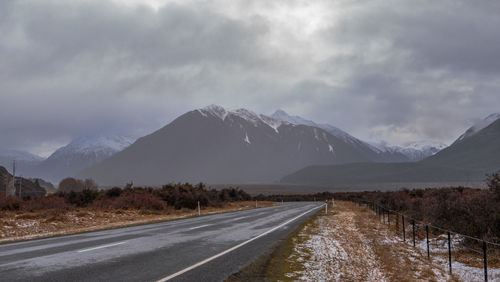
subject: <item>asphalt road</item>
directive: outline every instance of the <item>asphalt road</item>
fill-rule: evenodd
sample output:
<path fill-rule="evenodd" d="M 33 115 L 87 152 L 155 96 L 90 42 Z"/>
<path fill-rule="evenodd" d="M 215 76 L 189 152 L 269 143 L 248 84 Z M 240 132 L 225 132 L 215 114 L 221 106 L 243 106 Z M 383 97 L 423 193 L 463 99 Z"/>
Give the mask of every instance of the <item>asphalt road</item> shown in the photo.
<path fill-rule="evenodd" d="M 170 279 L 169 281 L 221 281 L 256 259 L 305 220 L 319 210 L 321 203 L 286 203 L 280 206 L 205 216 L 161 223 L 94 232 L 0 245 L 0 281 L 154 281 Z"/>

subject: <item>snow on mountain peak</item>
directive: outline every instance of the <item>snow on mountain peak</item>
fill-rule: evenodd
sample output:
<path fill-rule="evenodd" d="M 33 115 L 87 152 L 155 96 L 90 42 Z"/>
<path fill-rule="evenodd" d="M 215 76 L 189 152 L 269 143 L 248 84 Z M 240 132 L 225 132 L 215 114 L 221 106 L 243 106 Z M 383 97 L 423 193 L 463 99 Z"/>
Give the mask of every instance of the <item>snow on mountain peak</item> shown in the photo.
<path fill-rule="evenodd" d="M 229 112 L 234 115 L 244 119 L 250 122 L 256 126 L 257 126 L 259 122 L 262 122 L 262 120 L 258 115 L 251 111 L 243 108 L 241 108 L 239 109 Z"/>
<path fill-rule="evenodd" d="M 472 136 L 483 129 L 487 127 L 494 122 L 499 119 L 500 119 L 500 113 L 495 113 L 491 114 L 485 118 L 477 122 L 472 126 L 455 141 L 455 143 L 459 142 L 467 138 Z"/>
<path fill-rule="evenodd" d="M 50 159 L 59 158 L 75 154 L 90 154 L 95 155 L 97 154 L 102 155 L 109 156 L 124 149 L 132 144 L 135 140 L 134 138 L 122 136 L 83 136 L 75 139 L 67 145 L 55 151 L 49 158 Z"/>
<path fill-rule="evenodd" d="M 299 116 L 292 116 L 287 113 L 283 110 L 279 109 L 272 114 L 271 117 L 276 119 L 286 121 L 292 124 L 297 125 L 305 125 L 309 126 L 320 127 L 315 122 L 308 120 L 305 119 Z"/>
<path fill-rule="evenodd" d="M 217 117 L 224 121 L 228 113 L 228 111 L 224 108 L 221 106 L 212 104 L 201 109 L 198 109 L 198 112 L 204 116 L 208 116 L 208 115 Z"/>
<path fill-rule="evenodd" d="M 243 119 L 249 122 L 256 127 L 260 125 L 265 124 L 273 129 L 277 133 L 279 133 L 278 128 L 283 124 L 302 125 L 314 127 L 322 129 L 345 142 L 376 152 L 378 154 L 386 154 L 403 155 L 412 161 L 417 161 L 434 154 L 448 146 L 440 142 L 426 141 L 413 142 L 398 146 L 392 146 L 386 143 L 382 143 L 370 144 L 362 141 L 354 137 L 342 130 L 329 124 L 320 124 L 310 120 L 297 116 L 291 115 L 281 109 L 276 110 L 271 116 L 259 115 L 249 110 L 242 108 L 234 110 L 227 110 L 220 106 L 211 105 L 198 110 L 204 117 L 214 116 L 219 118 L 225 122 L 227 116 L 238 117 Z M 495 121 L 500 115 L 491 115 L 486 119 Z M 315 129 L 315 137 L 318 141 L 321 138 Z"/>
<path fill-rule="evenodd" d="M 72 149 L 75 151 L 84 151 L 90 149 L 102 147 L 103 148 L 107 148 L 115 150 L 120 151 L 127 147 L 133 143 L 134 139 L 130 137 L 118 136 L 83 136 L 85 137 L 80 137 L 76 139 L 66 146 L 68 149 Z"/>
<path fill-rule="evenodd" d="M 494 122 L 499 119 L 500 119 L 500 113 L 492 113 L 494 114 L 490 114 L 487 118 L 486 116 L 485 121 L 489 122 L 490 124 Z"/>
<path fill-rule="evenodd" d="M 336 127 L 329 124 L 318 124 L 313 121 L 305 119 L 299 116 L 292 116 L 287 113 L 283 110 L 280 109 L 275 111 L 271 116 L 276 119 L 288 122 L 295 125 L 303 125 L 317 127 L 322 129 L 326 131 L 334 136 L 352 144 L 358 144 L 362 143 L 361 141 L 352 136 L 340 129 Z"/>
<path fill-rule="evenodd" d="M 43 158 L 37 155 L 27 152 L 18 150 L 0 149 L 0 157 L 7 159 L 17 160 L 18 161 L 41 161 L 45 158 Z"/>
<path fill-rule="evenodd" d="M 227 110 L 221 106 L 215 105 L 211 105 L 204 108 L 196 110 L 205 117 L 211 116 L 216 117 L 224 121 L 228 115 L 235 116 L 244 119 L 252 124 L 257 127 L 260 124 L 265 124 L 272 128 L 276 132 L 278 133 L 278 129 L 285 121 L 271 117 L 263 115 L 259 115 L 254 112 L 244 108 L 240 108 L 235 110 Z"/>
<path fill-rule="evenodd" d="M 421 150 L 439 150 L 439 151 L 449 146 L 441 142 L 433 141 L 416 141 L 414 142 L 405 143 L 402 147 L 410 149 Z"/>
<path fill-rule="evenodd" d="M 397 153 L 405 155 L 410 161 L 419 161 L 425 158 L 433 155 L 447 147 L 444 143 L 432 141 L 420 141 L 410 142 L 400 146 L 396 146 L 388 144 L 387 142 L 382 141 L 377 143 L 369 143 L 372 147 L 380 152 L 391 153 Z"/>

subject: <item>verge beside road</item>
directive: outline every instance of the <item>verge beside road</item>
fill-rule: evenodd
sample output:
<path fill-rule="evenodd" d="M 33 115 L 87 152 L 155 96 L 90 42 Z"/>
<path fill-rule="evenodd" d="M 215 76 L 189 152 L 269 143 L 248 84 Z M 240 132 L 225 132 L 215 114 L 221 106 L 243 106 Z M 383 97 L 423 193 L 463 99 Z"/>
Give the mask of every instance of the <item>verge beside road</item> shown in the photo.
<path fill-rule="evenodd" d="M 147 224 L 168 221 L 197 216 L 197 211 L 188 209 L 160 211 L 140 210 L 131 209 L 127 210 L 119 210 L 87 208 L 81 208 L 62 212 L 58 210 L 46 210 L 33 212 L 17 211 L 5 211 L 0 214 L 0 243 L 72 234 Z M 241 202 L 231 202 L 219 208 L 211 207 L 201 209 L 202 215 L 221 213 L 242 210 L 255 209 L 255 201 L 243 201 Z M 258 208 L 274 206 L 278 204 L 271 202 L 258 202 Z"/>
<path fill-rule="evenodd" d="M 378 217 L 365 207 L 357 206 L 353 203 L 336 201 L 334 208 L 329 208 L 329 214 L 325 215 L 323 210 L 300 226 L 295 233 L 275 247 L 273 252 L 262 257 L 255 263 L 231 277 L 229 281 L 248 280 L 275 281 L 404 281 L 423 280 L 427 281 L 460 280 L 456 277 L 447 275 L 446 266 L 428 260 L 421 250 L 401 241 L 397 234 L 378 221 Z"/>

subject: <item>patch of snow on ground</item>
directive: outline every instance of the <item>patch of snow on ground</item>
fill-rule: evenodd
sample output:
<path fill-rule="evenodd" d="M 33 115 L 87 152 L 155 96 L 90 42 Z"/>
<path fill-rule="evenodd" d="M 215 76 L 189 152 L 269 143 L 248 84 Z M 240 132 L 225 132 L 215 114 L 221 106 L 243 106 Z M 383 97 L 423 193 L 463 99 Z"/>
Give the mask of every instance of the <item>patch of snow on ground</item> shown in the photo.
<path fill-rule="evenodd" d="M 474 267 L 466 265 L 460 262 L 454 261 L 454 253 L 461 248 L 461 245 L 465 239 L 459 235 L 455 234 L 451 236 L 452 264 L 452 271 L 453 275 L 462 281 L 484 281 L 484 269 L 480 267 Z M 429 238 L 429 248 L 431 253 L 431 257 L 435 264 L 439 264 L 448 269 L 449 265 L 448 256 L 448 239 L 446 234 L 442 234 L 434 238 Z M 488 279 L 491 281 L 500 281 L 500 268 L 494 268 L 488 265 Z M 425 239 L 416 241 L 416 247 L 426 254 L 427 252 L 427 244 Z M 482 263 L 482 254 L 478 253 L 475 259 Z"/>
<path fill-rule="evenodd" d="M 375 253 L 368 247 L 356 250 L 356 256 L 352 255 L 353 246 L 348 242 L 353 240 L 348 236 L 342 236 L 342 234 L 351 234 L 357 237 L 355 241 L 361 242 L 367 240 L 358 231 L 352 220 L 346 219 L 346 223 L 339 228 L 325 217 L 318 219 L 318 224 L 310 232 L 305 228 L 299 236 L 305 238 L 304 242 L 296 244 L 294 251 L 300 257 L 294 259 L 299 262 L 303 262 L 303 269 L 287 275 L 290 278 L 294 277 L 301 281 L 336 281 L 350 279 L 354 279 L 360 281 L 388 281 L 382 272 L 375 258 Z"/>

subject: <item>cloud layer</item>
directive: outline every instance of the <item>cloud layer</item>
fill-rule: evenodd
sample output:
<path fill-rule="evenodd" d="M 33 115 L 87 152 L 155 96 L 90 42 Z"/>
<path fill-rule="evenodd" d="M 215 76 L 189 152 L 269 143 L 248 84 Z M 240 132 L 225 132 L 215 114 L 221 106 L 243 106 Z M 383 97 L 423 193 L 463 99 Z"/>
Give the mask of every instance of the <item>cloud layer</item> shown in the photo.
<path fill-rule="evenodd" d="M 0 4 L 0 147 L 26 150 L 45 155 L 76 136 L 104 133 L 142 135 L 161 127 L 183 112 L 212 103 L 232 107 L 246 107 L 258 112 L 269 113 L 278 108 L 339 127 L 363 139 L 382 140 L 397 143 L 426 139 L 451 142 L 475 119 L 500 111 L 500 57 L 498 53 L 500 42 L 500 3 L 475 3 L 464 1 L 342 1 L 173 1 L 152 6 L 135 0 L 27 1 L 7 0 Z"/>

